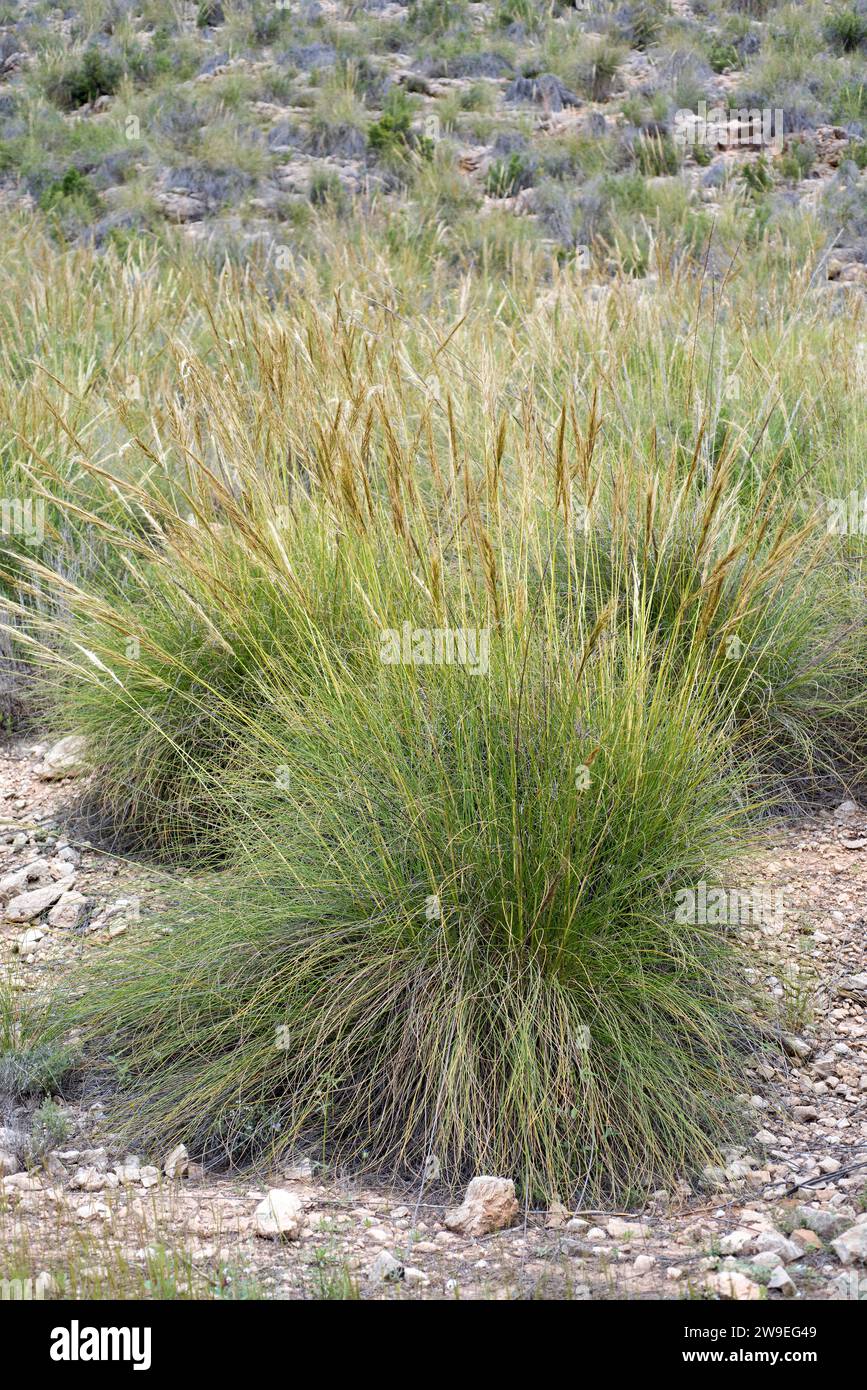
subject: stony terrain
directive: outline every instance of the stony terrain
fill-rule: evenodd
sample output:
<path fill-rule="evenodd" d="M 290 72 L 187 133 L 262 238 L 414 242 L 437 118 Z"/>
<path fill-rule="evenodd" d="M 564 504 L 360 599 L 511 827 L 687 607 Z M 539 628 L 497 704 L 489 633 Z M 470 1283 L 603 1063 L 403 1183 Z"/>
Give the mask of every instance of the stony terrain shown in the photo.
<path fill-rule="evenodd" d="M 755 1068 L 753 1094 L 744 1098 L 753 1138 L 704 1172 L 700 1188 L 656 1193 L 647 1207 L 631 1211 L 520 1211 L 509 1180 L 473 1187 L 467 1203 L 441 1189 L 432 1171 L 426 1183 L 398 1188 L 328 1175 L 307 1155 L 280 1173 L 205 1173 L 183 1149 L 164 1156 L 126 1152 L 105 1125 L 103 1102 L 93 1093 L 50 1102 L 6 1096 L 0 1121 L 0 1242 L 6 1278 L 45 1276 L 42 1287 L 113 1296 L 400 1298 L 867 1298 L 867 979 L 864 944 L 867 921 L 867 814 L 851 803 L 767 833 L 754 863 L 739 867 L 738 880 L 761 889 L 772 910 L 744 926 L 754 958 L 755 983 L 768 1003 L 768 1051 Z M 75 794 L 74 749 L 17 741 L 0 751 L 0 948 L 15 996 L 23 1005 L 54 985 L 81 952 L 110 950 L 118 935 L 139 930 L 173 888 L 170 876 L 101 852 L 64 829 Z M 49 883 L 46 898 L 27 898 L 29 880 Z"/>
<path fill-rule="evenodd" d="M 445 242 L 456 264 L 472 264 L 485 240 L 496 259 L 525 244 L 601 277 L 615 269 L 643 278 L 658 238 L 695 246 L 713 226 L 738 228 L 748 243 L 803 210 L 836 243 L 821 272 L 832 285 L 862 288 L 867 282 L 864 88 L 857 78 L 867 36 L 863 12 L 822 5 L 778 8 L 763 0 L 723 3 L 535 5 L 523 0 L 483 3 L 304 0 L 279 4 L 138 5 L 122 0 L 94 7 L 92 18 L 37 0 L 0 11 L 0 189 L 6 200 L 49 212 L 66 240 L 102 243 L 179 227 L 197 243 L 258 258 L 277 275 L 315 243 L 317 216 L 330 213 L 349 235 L 352 221 L 406 243 Z M 770 148 L 766 136 L 750 135 L 737 112 L 782 111 L 784 136 Z M 734 115 L 710 138 L 678 121 L 678 112 L 700 113 L 701 105 Z M 785 71 L 794 48 L 803 56 Z"/>

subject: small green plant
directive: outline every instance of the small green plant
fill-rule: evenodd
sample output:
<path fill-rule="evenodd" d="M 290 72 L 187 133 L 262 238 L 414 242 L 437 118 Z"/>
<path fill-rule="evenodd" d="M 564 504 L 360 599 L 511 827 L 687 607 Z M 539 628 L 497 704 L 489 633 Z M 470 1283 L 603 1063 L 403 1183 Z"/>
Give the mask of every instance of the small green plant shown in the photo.
<path fill-rule="evenodd" d="M 740 67 L 740 59 L 736 48 L 732 44 L 717 38 L 712 41 L 708 54 L 708 61 L 714 73 L 721 73 L 728 69 L 734 69 Z"/>
<path fill-rule="evenodd" d="M 63 1109 L 50 1098 L 46 1098 L 32 1116 L 29 1149 L 31 1157 L 38 1160 L 45 1156 L 49 1151 L 60 1146 L 67 1140 L 69 1133 L 69 1122 Z"/>
<path fill-rule="evenodd" d="M 807 178 L 815 162 L 815 147 L 809 142 L 802 139 L 791 143 L 780 158 L 779 167 L 782 174 L 787 180 L 798 181 Z"/>
<path fill-rule="evenodd" d="M 643 2 L 630 7 L 622 27 L 623 36 L 629 46 L 641 50 L 648 48 L 656 41 L 662 28 L 665 6 L 653 0 L 643 0 Z"/>
<path fill-rule="evenodd" d="M 495 198 L 504 198 L 513 196 L 530 185 L 531 179 L 530 165 L 525 155 L 515 151 L 510 154 L 506 160 L 497 160 L 493 161 L 486 175 L 485 188 L 488 195 Z"/>
<path fill-rule="evenodd" d="M 315 1286 L 313 1291 L 315 1299 L 331 1301 L 355 1301 L 361 1298 L 359 1283 L 346 1262 L 338 1260 L 327 1250 L 319 1248 L 314 1253 Z"/>
<path fill-rule="evenodd" d="M 71 1070 L 72 1058 L 67 1049 L 54 1043 L 35 1043 L 31 1046 L 0 1054 L 0 1093 L 16 1098 L 41 1095 L 59 1090 Z"/>
<path fill-rule="evenodd" d="M 854 79 L 843 83 L 835 95 L 833 102 L 834 119 L 841 123 L 867 120 L 867 82 Z"/>
<path fill-rule="evenodd" d="M 839 9 L 829 17 L 825 24 L 825 34 L 835 51 L 841 54 L 853 53 L 867 46 L 867 15 L 860 12 L 854 7 Z"/>
<path fill-rule="evenodd" d="M 499 0 L 496 12 L 496 22 L 500 27 L 507 28 L 515 24 L 520 24 L 527 33 L 536 33 L 544 23 L 544 15 L 541 11 L 541 7 L 533 0 Z"/>
<path fill-rule="evenodd" d="M 489 83 L 481 82 L 474 82 L 467 88 L 461 89 L 458 95 L 459 106 L 462 111 L 482 113 L 490 113 L 496 105 L 496 93 Z"/>
<path fill-rule="evenodd" d="M 649 177 L 671 176 L 677 173 L 680 167 L 680 154 L 672 137 L 668 134 L 642 135 L 636 143 L 636 162 L 642 174 Z"/>
<path fill-rule="evenodd" d="M 731 7 L 736 13 L 748 16 L 757 20 L 761 20 L 765 18 L 774 0 L 730 0 Z"/>
<path fill-rule="evenodd" d="M 418 35 L 425 37 L 437 37 L 466 23 L 468 16 L 465 0 L 411 0 L 408 13 L 408 22 Z"/>
<path fill-rule="evenodd" d="M 309 198 L 312 205 L 322 207 L 329 207 L 336 211 L 341 212 L 345 211 L 347 200 L 345 189 L 339 178 L 334 171 L 326 168 L 317 168 L 312 174 L 309 192 Z"/>
<path fill-rule="evenodd" d="M 24 1004 L 12 983 L 0 982 L 0 1098 L 21 1099 L 58 1092 L 74 1064 L 71 1050 L 58 1042 L 45 1014 Z"/>
<path fill-rule="evenodd" d="M 62 109 L 71 110 L 93 101 L 103 95 L 112 95 L 116 90 L 123 75 L 123 65 L 119 59 L 97 47 L 90 47 L 85 50 L 82 56 L 63 69 L 49 86 L 48 94 Z"/>
<path fill-rule="evenodd" d="M 400 158 L 414 151 L 423 158 L 430 158 L 433 153 L 433 140 L 412 130 L 411 124 L 415 109 L 415 104 L 406 92 L 399 88 L 395 88 L 390 91 L 379 120 L 371 124 L 368 130 L 368 145 L 382 158 Z"/>
<path fill-rule="evenodd" d="M 782 1026 L 787 1032 L 800 1033 L 810 1025 L 814 1017 L 817 988 L 817 982 L 814 970 L 810 966 L 809 961 L 788 963 L 778 969 L 781 993 L 779 1007 Z"/>
<path fill-rule="evenodd" d="M 39 197 L 39 205 L 46 213 L 81 210 L 89 214 L 100 206 L 99 198 L 88 177 L 75 168 L 70 168 L 58 179 L 51 182 Z"/>
<path fill-rule="evenodd" d="M 619 47 L 603 40 L 597 44 L 583 75 L 583 87 L 593 102 L 605 102 L 610 95 L 614 78 L 623 60 L 623 53 Z"/>
<path fill-rule="evenodd" d="M 862 172 L 867 166 L 867 141 L 861 140 L 851 142 L 847 150 L 848 156 Z"/>
<path fill-rule="evenodd" d="M 640 126 L 645 114 L 645 102 L 638 94 L 631 93 L 621 102 L 621 111 L 628 124 Z"/>
<path fill-rule="evenodd" d="M 766 193 L 773 185 L 773 176 L 765 156 L 761 154 L 754 162 L 745 162 L 740 172 L 740 179 L 746 188 L 754 197 Z"/>
<path fill-rule="evenodd" d="M 280 38 L 285 28 L 289 25 L 291 18 L 291 12 L 287 4 L 274 9 L 272 0 L 265 0 L 264 6 L 254 10 L 250 18 L 253 37 L 256 43 L 263 44 L 272 44 Z"/>
<path fill-rule="evenodd" d="M 198 28 L 213 27 L 223 24 L 225 20 L 225 14 L 222 0 L 200 0 L 196 17 L 196 23 Z"/>

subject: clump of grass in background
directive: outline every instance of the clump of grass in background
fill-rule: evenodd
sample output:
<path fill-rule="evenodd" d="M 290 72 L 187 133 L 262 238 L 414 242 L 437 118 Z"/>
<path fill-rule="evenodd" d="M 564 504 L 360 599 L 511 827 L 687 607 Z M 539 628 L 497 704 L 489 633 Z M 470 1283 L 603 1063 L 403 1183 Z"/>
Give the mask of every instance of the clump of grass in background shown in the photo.
<path fill-rule="evenodd" d="M 574 502 L 583 519 L 576 544 L 577 565 L 560 573 L 575 587 L 592 555 L 592 611 L 599 614 L 614 600 L 649 623 L 653 634 L 675 642 L 687 663 L 698 651 L 714 693 L 715 714 L 741 755 L 749 759 L 754 788 L 785 796 L 860 777 L 859 765 L 864 753 L 865 693 L 861 676 L 867 633 L 857 593 L 845 582 L 846 561 L 816 515 L 800 518 L 786 500 L 780 459 L 766 472 L 759 494 L 746 504 L 729 438 L 723 432 L 716 452 L 711 486 L 698 468 L 700 442 L 683 477 L 668 469 L 665 482 L 655 475 L 642 477 L 634 467 L 613 480 L 610 492 L 603 475 L 590 466 L 591 448 L 582 465 L 582 496 Z M 593 414 L 588 437 L 596 444 L 600 420 Z"/>
<path fill-rule="evenodd" d="M 636 163 L 643 176 L 650 177 L 671 176 L 678 172 L 680 165 L 680 156 L 676 145 L 672 137 L 666 134 L 642 136 L 637 142 L 635 147 Z"/>
<path fill-rule="evenodd" d="M 616 75 L 623 61 L 623 52 L 619 47 L 604 40 L 600 40 L 592 47 L 582 71 L 582 86 L 589 99 L 595 102 L 605 102 L 610 95 Z"/>
<path fill-rule="evenodd" d="M 527 157 L 515 150 L 504 160 L 493 160 L 486 176 L 486 190 L 490 197 L 504 198 L 513 196 L 532 184 L 532 171 Z"/>
<path fill-rule="evenodd" d="M 81 211 L 90 216 L 100 206 L 98 197 L 89 179 L 75 168 L 71 168 L 58 180 L 53 180 L 43 192 L 39 199 L 40 207 L 47 213 L 62 213 L 66 211 Z"/>
<path fill-rule="evenodd" d="M 734 45 L 719 38 L 714 38 L 710 45 L 708 53 L 708 61 L 714 73 L 722 73 L 727 69 L 736 69 L 741 65 L 738 53 Z"/>
<path fill-rule="evenodd" d="M 68 1138 L 70 1130 L 69 1122 L 61 1106 L 49 1097 L 44 1100 L 31 1118 L 31 1129 L 27 1147 L 28 1156 L 31 1161 L 39 1162 L 53 1149 L 60 1147 Z"/>
<path fill-rule="evenodd" d="M 773 184 L 773 176 L 764 155 L 760 155 L 755 161 L 744 163 L 739 176 L 745 187 L 753 197 L 759 197 L 772 188 Z"/>
<path fill-rule="evenodd" d="M 37 1007 L 24 1001 L 11 981 L 0 980 L 0 1100 L 18 1101 L 32 1097 L 49 1096 L 58 1092 L 72 1071 L 76 1058 L 73 1050 L 57 1038 L 56 1029 L 44 1007 Z"/>
<path fill-rule="evenodd" d="M 317 94 L 315 106 L 310 119 L 307 141 L 310 152 L 316 156 L 337 155 L 345 157 L 356 157 L 364 154 L 367 142 L 368 117 L 359 94 L 355 71 L 349 68 L 329 75 Z"/>
<path fill-rule="evenodd" d="M 31 623 L 45 620 L 57 601 L 28 567 L 35 562 L 66 578 L 85 581 L 110 560 L 101 544 L 102 526 L 123 511 L 113 487 L 114 476 L 124 472 L 130 430 L 142 422 L 148 398 L 168 391 L 164 349 L 167 321 L 176 311 L 182 323 L 190 312 L 189 284 L 172 286 L 157 275 L 158 244 L 137 240 L 122 251 L 79 247 L 58 253 L 31 217 L 11 216 L 6 220 L 0 264 L 0 412 L 4 428 L 0 452 L 0 641 L 4 649 L 0 712 L 4 724 L 20 728 L 34 711 L 26 637 Z M 140 334 L 119 330 L 118 305 L 135 301 Z M 137 457 L 134 465 L 144 485 L 151 462 Z M 167 476 L 153 482 L 155 497 L 172 489 Z M 81 464 L 86 450 L 98 468 L 88 473 Z M 126 424 L 122 424 L 116 412 L 118 397 L 126 406 Z"/>
<path fill-rule="evenodd" d="M 409 7 L 408 23 L 418 36 L 433 37 L 442 35 L 466 25 L 468 16 L 465 0 L 411 0 Z"/>
<path fill-rule="evenodd" d="M 785 178 L 797 181 L 807 178 L 815 162 L 816 156 L 815 148 L 812 143 L 802 138 L 791 143 L 779 160 L 780 171 Z"/>
<path fill-rule="evenodd" d="M 644 51 L 656 41 L 660 34 L 667 7 L 653 0 L 630 5 L 620 12 L 623 39 L 631 46 Z"/>
<path fill-rule="evenodd" d="M 128 560 L 118 571 L 104 570 L 99 592 L 85 590 L 70 580 L 59 581 L 64 605 L 74 617 L 74 628 L 44 654 L 52 669 L 50 685 L 54 719 L 83 733 L 93 778 L 78 811 L 89 831 L 117 848 L 146 849 L 162 857 L 209 853 L 219 836 L 219 807 L 215 805 L 213 779 L 232 751 L 229 709 L 243 722 L 243 710 L 262 698 L 258 675 L 262 652 L 279 639 L 279 593 L 245 555 L 237 551 L 233 590 L 247 616 L 245 641 L 208 588 L 214 555 L 207 539 L 201 548 L 195 525 L 177 532 L 177 518 L 154 496 L 146 533 L 142 536 L 141 496 L 137 493 L 129 502 L 130 521 L 126 530 L 104 528 L 104 542 Z M 188 579 L 179 585 L 177 568 L 166 561 L 183 555 Z M 220 560 L 227 565 L 229 552 L 221 549 Z"/>
<path fill-rule="evenodd" d="M 827 19 L 824 27 L 826 36 L 837 52 L 843 54 L 854 53 L 861 49 L 867 48 L 867 17 L 856 6 L 835 10 Z"/>
<path fill-rule="evenodd" d="M 110 95 L 115 92 L 123 76 L 123 64 L 118 58 L 99 47 L 87 47 L 80 58 L 73 60 L 48 83 L 48 94 L 62 109 L 71 110 L 93 101 L 103 95 Z"/>
<path fill-rule="evenodd" d="M 392 161 L 414 153 L 422 158 L 431 158 L 433 151 L 433 141 L 413 130 L 411 124 L 415 109 L 412 98 L 400 88 L 394 88 L 389 93 L 379 119 L 368 127 L 368 142 L 371 150 L 383 159 Z"/>
<path fill-rule="evenodd" d="M 197 27 L 202 28 L 221 25 L 225 22 L 225 11 L 221 0 L 200 0 L 197 11 L 196 18 Z"/>

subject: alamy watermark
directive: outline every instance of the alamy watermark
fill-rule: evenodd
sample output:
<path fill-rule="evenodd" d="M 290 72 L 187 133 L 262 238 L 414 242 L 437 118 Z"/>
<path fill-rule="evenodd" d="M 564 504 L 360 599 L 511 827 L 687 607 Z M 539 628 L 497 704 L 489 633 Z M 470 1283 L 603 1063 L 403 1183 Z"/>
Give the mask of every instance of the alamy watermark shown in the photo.
<path fill-rule="evenodd" d="M 380 634 L 380 661 L 384 664 L 425 665 L 464 665 L 472 675 L 486 675 L 489 669 L 490 629 L 460 628 L 414 628 L 406 620 L 400 629 L 392 628 L 383 629 Z"/>
<path fill-rule="evenodd" d="M 867 535 L 867 490 L 860 493 L 853 488 L 845 498 L 826 498 L 828 510 L 827 527 L 829 533 L 845 535 Z"/>
<path fill-rule="evenodd" d="M 844 1300 L 867 1301 L 867 1276 L 860 1275 L 855 1271 L 850 1269 L 841 1273 L 833 1280 L 831 1286 L 836 1300 Z"/>
<path fill-rule="evenodd" d="M 784 114 L 781 108 L 707 108 L 707 103 L 703 100 L 698 102 L 696 110 L 680 109 L 675 113 L 673 139 L 683 145 L 710 145 L 726 147 L 762 145 L 772 148 L 779 153 L 784 149 Z"/>
<path fill-rule="evenodd" d="M 34 1277 L 9 1279 L 5 1278 L 0 1279 L 0 1301 L 43 1301 L 54 1285 L 50 1274 L 43 1272 Z"/>
<path fill-rule="evenodd" d="M 152 1331 L 150 1327 L 106 1327 L 82 1326 L 77 1319 L 72 1319 L 69 1326 L 56 1326 L 51 1333 L 50 1359 L 55 1362 L 130 1362 L 134 1371 L 147 1370 L 151 1365 L 151 1347 Z"/>
<path fill-rule="evenodd" d="M 764 925 L 781 926 L 783 907 L 781 891 L 754 886 L 750 888 L 727 888 L 709 886 L 703 879 L 696 886 L 678 890 L 675 895 L 675 922 L 684 925 L 718 925 L 723 926 Z"/>
<path fill-rule="evenodd" d="M 43 498 L 0 498 L 0 537 L 15 536 L 22 538 L 27 545 L 41 545 L 45 534 L 45 504 Z"/>

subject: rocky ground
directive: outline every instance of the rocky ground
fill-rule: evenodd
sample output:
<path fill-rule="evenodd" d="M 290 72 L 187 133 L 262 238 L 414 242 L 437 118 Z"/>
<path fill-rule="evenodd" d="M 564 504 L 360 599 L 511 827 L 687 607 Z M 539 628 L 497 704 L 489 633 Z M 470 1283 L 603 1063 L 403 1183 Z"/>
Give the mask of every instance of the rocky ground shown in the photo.
<path fill-rule="evenodd" d="M 686 190 L 687 223 L 717 220 L 733 190 L 740 190 L 736 221 L 745 235 L 755 213 L 786 218 L 798 205 L 825 218 L 835 235 L 820 277 L 840 299 L 867 286 L 863 89 L 845 67 L 867 40 L 867 26 L 842 47 L 814 15 L 815 80 L 787 79 L 783 62 L 798 41 L 763 5 L 701 4 L 539 7 L 503 4 L 370 3 L 349 7 L 340 0 L 289 0 L 256 19 L 254 5 L 231 20 L 221 5 L 179 5 L 172 26 L 157 23 L 130 0 L 117 0 L 90 26 L 69 7 L 23 4 L 8 18 L 0 14 L 0 199 L 48 211 L 66 238 L 97 243 L 175 224 L 196 243 L 255 247 L 281 271 L 302 248 L 311 209 L 326 206 L 369 221 L 377 207 L 394 210 L 417 204 L 454 241 L 454 255 L 470 254 L 479 231 L 473 219 L 499 220 L 498 238 L 527 235 L 560 259 L 572 257 L 602 278 L 625 259 L 621 232 L 639 233 L 638 212 L 678 239 L 683 232 L 679 184 Z M 786 135 L 780 147 L 730 121 L 709 139 L 678 127 L 677 112 L 700 109 L 781 111 Z M 627 272 L 640 278 L 648 268 L 642 253 Z"/>
<path fill-rule="evenodd" d="M 764 907 L 741 927 L 753 955 L 754 984 L 769 1000 L 769 1051 L 755 1066 L 751 1096 L 743 1096 L 754 1129 L 748 1147 L 726 1151 L 721 1166 L 704 1171 L 701 1190 L 658 1191 L 645 1209 L 630 1211 L 520 1211 L 509 1178 L 474 1181 L 461 1207 L 435 1184 L 401 1188 L 330 1178 L 306 1157 L 282 1171 L 218 1176 L 203 1171 L 182 1148 L 160 1156 L 131 1154 L 112 1138 L 101 1101 L 92 1094 L 74 1101 L 0 1100 L 0 1280 L 41 1276 L 41 1288 L 100 1296 L 335 1298 L 867 1298 L 867 813 L 847 803 L 805 821 L 774 827 L 741 876 Z M 18 741 L 0 749 L 0 952 L 15 1000 L 23 1004 L 44 992 L 83 951 L 110 950 L 117 936 L 139 930 L 173 886 L 169 875 L 106 854 L 64 829 L 76 783 L 67 776 L 76 750 Z"/>

